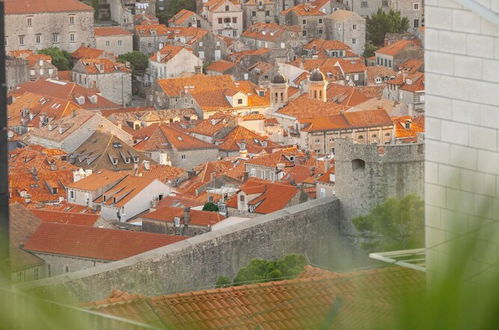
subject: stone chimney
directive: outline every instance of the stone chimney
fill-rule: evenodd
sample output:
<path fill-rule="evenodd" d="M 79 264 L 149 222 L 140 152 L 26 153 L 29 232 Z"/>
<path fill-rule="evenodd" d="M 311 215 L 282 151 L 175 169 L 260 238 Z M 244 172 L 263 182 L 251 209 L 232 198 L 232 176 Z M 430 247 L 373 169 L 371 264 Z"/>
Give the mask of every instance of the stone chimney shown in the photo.
<path fill-rule="evenodd" d="M 184 225 L 187 226 L 189 224 L 190 220 L 190 207 L 184 207 L 183 210 L 183 215 Z"/>

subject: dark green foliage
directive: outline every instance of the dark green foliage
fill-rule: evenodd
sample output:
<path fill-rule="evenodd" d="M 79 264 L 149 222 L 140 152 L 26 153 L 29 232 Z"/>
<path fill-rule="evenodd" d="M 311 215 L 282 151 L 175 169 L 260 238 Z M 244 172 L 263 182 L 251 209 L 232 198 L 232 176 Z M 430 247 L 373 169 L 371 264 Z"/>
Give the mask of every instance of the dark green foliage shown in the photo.
<path fill-rule="evenodd" d="M 167 24 L 169 19 L 179 12 L 180 10 L 185 9 L 190 10 L 195 12 L 196 10 L 196 2 L 193 0 L 171 0 L 168 5 L 168 6 L 165 10 L 161 11 L 157 10 L 156 14 L 161 24 Z"/>
<path fill-rule="evenodd" d="M 38 53 L 47 55 L 51 56 L 52 60 L 52 64 L 56 66 L 59 70 L 63 71 L 72 69 L 72 61 L 71 54 L 56 47 L 51 47 L 49 48 L 43 49 L 38 51 Z"/>
<path fill-rule="evenodd" d="M 413 195 L 409 195 L 401 199 L 390 198 L 376 207 L 367 215 L 358 217 L 353 219 L 353 223 L 357 230 L 366 234 L 373 235 L 368 242 L 363 244 L 365 248 L 371 251 L 387 251 L 416 248 L 420 248 L 424 246 L 424 202 L 418 197 Z"/>
<path fill-rule="evenodd" d="M 376 13 L 366 19 L 366 34 L 367 42 L 379 47 L 383 46 L 386 33 L 401 33 L 406 32 L 409 28 L 409 20 L 405 17 L 401 16 L 400 12 L 391 10 L 387 13 L 380 9 Z"/>
<path fill-rule="evenodd" d="M 216 284 L 216 288 L 219 288 L 226 287 L 230 286 L 231 282 L 229 278 L 224 276 L 220 276 L 217 280 Z"/>
<path fill-rule="evenodd" d="M 130 62 L 133 71 L 134 70 L 145 70 L 148 66 L 148 59 L 149 59 L 148 55 L 138 51 L 133 51 L 128 53 L 120 55 L 119 54 L 118 61 L 123 63 L 128 62 Z"/>
<path fill-rule="evenodd" d="M 99 15 L 99 0 L 91 0 L 91 5 L 94 9 L 94 19 L 97 20 Z"/>
<path fill-rule="evenodd" d="M 379 48 L 378 47 L 370 43 L 366 43 L 365 45 L 365 49 L 363 55 L 363 57 L 368 58 L 375 55 L 375 51 Z"/>
<path fill-rule="evenodd" d="M 234 286 L 250 283 L 267 282 L 276 280 L 293 278 L 303 271 L 304 266 L 306 265 L 306 261 L 303 256 L 295 254 L 290 254 L 281 259 L 274 261 L 269 261 L 261 259 L 255 259 L 251 260 L 250 264 L 240 270 L 234 279 L 233 284 Z"/>
<path fill-rule="evenodd" d="M 203 207 L 203 209 L 201 210 L 205 211 L 218 212 L 219 210 L 218 206 L 215 204 L 211 202 L 207 202 Z"/>

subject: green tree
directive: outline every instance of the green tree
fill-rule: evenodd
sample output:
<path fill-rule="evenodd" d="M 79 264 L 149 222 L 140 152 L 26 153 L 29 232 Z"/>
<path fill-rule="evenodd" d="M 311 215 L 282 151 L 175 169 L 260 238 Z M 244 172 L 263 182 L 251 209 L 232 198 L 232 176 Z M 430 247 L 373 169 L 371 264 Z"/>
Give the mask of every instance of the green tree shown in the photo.
<path fill-rule="evenodd" d="M 119 54 L 118 61 L 123 63 L 128 62 L 131 64 L 132 70 L 144 70 L 148 67 L 149 61 L 148 63 L 149 58 L 148 55 L 138 51 L 133 51 L 128 53 L 120 55 Z"/>
<path fill-rule="evenodd" d="M 231 282 L 229 278 L 225 276 L 220 276 L 217 280 L 216 284 L 216 288 L 220 288 L 227 287 L 231 285 Z"/>
<path fill-rule="evenodd" d="M 218 206 L 215 204 L 211 202 L 208 202 L 204 205 L 202 210 L 205 211 L 218 212 L 219 210 Z"/>
<path fill-rule="evenodd" d="M 180 11 L 180 10 L 185 9 L 193 11 L 197 10 L 196 9 L 196 4 L 195 0 L 171 0 L 168 5 L 168 7 L 164 10 L 157 10 L 156 14 L 161 24 L 168 24 L 168 20 Z"/>
<path fill-rule="evenodd" d="M 262 259 L 254 259 L 245 267 L 240 270 L 234 279 L 233 285 L 242 285 L 247 283 L 264 282 L 273 281 L 286 278 L 293 278 L 303 271 L 304 266 L 306 265 L 306 260 L 302 255 L 292 254 L 275 261 L 270 261 Z"/>
<path fill-rule="evenodd" d="M 49 48 L 43 49 L 38 51 L 39 54 L 43 54 L 51 56 L 52 60 L 52 64 L 56 66 L 59 70 L 63 71 L 72 69 L 72 61 L 71 54 L 56 47 L 51 47 Z"/>
<path fill-rule="evenodd" d="M 416 248 L 424 247 L 424 202 L 418 197 L 414 195 L 409 195 L 401 199 L 397 199 L 391 198 L 377 206 L 367 215 L 354 218 L 353 223 L 357 230 L 364 234 L 368 237 L 368 241 L 363 244 L 363 247 L 371 251 L 385 251 Z"/>
<path fill-rule="evenodd" d="M 367 42 L 379 47 L 384 44 L 384 40 L 386 33 L 401 33 L 406 32 L 409 28 L 409 21 L 406 17 L 402 17 L 399 11 L 391 10 L 387 13 L 381 9 L 378 9 L 378 11 L 366 19 L 366 34 Z"/>
<path fill-rule="evenodd" d="M 375 51 L 379 48 L 374 45 L 370 43 L 366 43 L 365 45 L 365 49 L 363 55 L 363 57 L 368 58 L 375 55 Z"/>

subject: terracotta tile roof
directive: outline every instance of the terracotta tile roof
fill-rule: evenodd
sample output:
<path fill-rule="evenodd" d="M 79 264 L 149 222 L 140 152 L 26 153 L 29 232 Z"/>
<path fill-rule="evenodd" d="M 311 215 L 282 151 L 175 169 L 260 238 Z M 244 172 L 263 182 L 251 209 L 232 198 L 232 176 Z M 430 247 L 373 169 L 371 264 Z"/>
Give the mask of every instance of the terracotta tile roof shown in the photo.
<path fill-rule="evenodd" d="M 302 81 L 308 78 L 310 72 L 317 68 L 326 75 L 328 81 L 335 81 L 343 79 L 343 74 L 339 66 L 335 65 L 339 59 L 335 58 L 304 59 L 298 58 L 297 60 L 290 63 L 291 64 L 307 71 L 303 73 L 296 78 L 295 79 L 294 83 L 298 85 Z"/>
<path fill-rule="evenodd" d="M 175 217 L 180 217 L 182 225 L 184 220 L 183 218 L 184 212 L 183 208 L 177 207 L 163 207 L 151 212 L 140 216 L 144 219 L 150 219 L 163 222 L 173 223 Z M 192 225 L 210 227 L 226 218 L 217 212 L 202 211 L 191 209 L 190 212 L 190 216 L 189 225 Z"/>
<path fill-rule="evenodd" d="M 366 101 L 370 99 L 370 97 L 366 96 L 361 90 L 356 87 L 348 86 L 337 84 L 332 83 L 328 84 L 326 94 L 327 100 L 344 106 L 349 107 L 355 106 Z"/>
<path fill-rule="evenodd" d="M 286 15 L 291 12 L 293 12 L 298 16 L 322 16 L 326 15 L 325 13 L 321 11 L 315 6 L 308 3 L 303 3 L 305 4 L 299 4 L 295 6 L 281 12 L 282 15 Z"/>
<path fill-rule="evenodd" d="M 60 69 L 58 72 L 58 76 L 59 80 L 72 81 L 72 72 L 69 70 L 61 71 Z"/>
<path fill-rule="evenodd" d="M 18 96 L 25 92 L 29 92 L 46 97 L 54 97 L 75 102 L 82 108 L 91 110 L 115 108 L 119 108 L 120 106 L 101 96 L 99 91 L 95 89 L 86 88 L 75 83 L 71 82 L 51 80 L 52 79 L 39 79 L 33 82 L 28 82 L 18 85 L 16 90 L 10 92 L 9 95 Z"/>
<path fill-rule="evenodd" d="M 184 45 L 191 46 L 198 42 L 206 36 L 210 32 L 207 30 L 192 26 L 190 27 L 168 27 L 166 31 L 169 40 L 176 41 L 181 41 Z"/>
<path fill-rule="evenodd" d="M 398 66 L 399 71 L 405 71 L 409 73 L 409 74 L 413 74 L 420 70 L 423 66 L 424 65 L 424 61 L 419 59 L 410 59 Z"/>
<path fill-rule="evenodd" d="M 238 151 L 242 149 L 248 150 L 247 151 L 252 154 L 256 154 L 263 151 L 270 152 L 275 148 L 279 147 L 279 145 L 267 139 L 268 138 L 255 133 L 247 128 L 238 125 L 228 134 L 222 139 L 220 144 L 218 144 L 218 148 L 223 151 L 231 152 Z"/>
<path fill-rule="evenodd" d="M 107 229 L 84 226 L 66 224 L 48 223 L 42 223 L 24 246 L 24 249 L 34 252 L 56 254 L 109 261 L 116 261 L 167 245 L 177 242 L 186 238 L 182 236 L 175 236 L 132 231 Z"/>
<path fill-rule="evenodd" d="M 99 58 L 104 54 L 104 50 L 88 47 L 82 45 L 70 55 L 75 59 L 90 58 Z"/>
<path fill-rule="evenodd" d="M 68 188 L 70 188 L 88 191 L 95 191 L 103 188 L 108 185 L 112 184 L 113 182 L 117 182 L 125 178 L 127 175 L 126 173 L 113 171 L 106 169 L 101 170 L 97 171 L 86 177 L 74 183 L 68 184 Z"/>
<path fill-rule="evenodd" d="M 80 109 L 79 105 L 71 101 L 55 97 L 45 97 L 37 94 L 26 92 L 14 98 L 12 103 L 7 106 L 9 127 L 23 126 L 28 127 L 39 127 L 45 125 L 54 119 L 59 119 L 70 115 L 75 111 Z"/>
<path fill-rule="evenodd" d="M 424 121 L 424 116 L 419 116 L 421 117 L 414 118 L 410 116 L 404 116 L 400 117 L 391 117 L 395 128 L 395 134 L 396 138 L 405 142 L 416 142 L 417 138 L 417 133 L 425 132 Z"/>
<path fill-rule="evenodd" d="M 31 50 L 14 50 L 16 51 L 11 51 L 10 50 L 9 55 L 15 57 L 25 59 L 28 61 L 28 66 L 32 67 L 36 64 L 41 60 L 47 62 L 51 64 L 52 62 L 52 57 L 48 55 L 44 54 L 39 54 L 35 53 Z"/>
<path fill-rule="evenodd" d="M 125 35 L 134 35 L 131 32 L 121 27 L 117 26 L 112 26 L 110 27 L 96 27 L 94 28 L 94 32 L 96 37 L 106 36 Z"/>
<path fill-rule="evenodd" d="M 199 92 L 210 91 L 218 89 L 222 89 L 235 86 L 232 76 L 228 75 L 210 76 L 201 74 L 197 74 L 189 77 L 171 78 L 157 80 L 158 85 L 160 86 L 165 94 L 169 96 L 178 96 L 187 89 L 190 93 Z"/>
<path fill-rule="evenodd" d="M 380 86 L 357 86 L 356 88 L 362 93 L 366 96 L 370 98 L 382 98 L 383 96 L 383 89 L 386 87 L 382 85 Z"/>
<path fill-rule="evenodd" d="M 61 12 L 71 12 L 92 11 L 93 13 L 93 8 L 77 0 L 42 0 L 44 1 L 36 0 L 4 0 L 5 4 L 5 15 L 28 14 L 40 13 Z"/>
<path fill-rule="evenodd" d="M 167 45 L 157 52 L 153 53 L 151 57 L 150 58 L 151 61 L 157 62 L 166 63 L 170 61 L 172 59 L 184 49 L 188 51 L 193 51 L 189 49 L 181 46 L 175 45 Z M 158 52 L 159 54 L 159 58 L 160 60 L 158 61 Z"/>
<path fill-rule="evenodd" d="M 117 208 L 123 207 L 132 199 L 145 189 L 157 179 L 149 177 L 142 177 L 130 175 L 127 175 L 124 179 L 120 181 L 110 189 L 105 191 L 102 196 L 98 197 L 94 202 L 97 203 L 101 203 L 104 205 L 111 206 Z"/>
<path fill-rule="evenodd" d="M 68 157 L 70 163 L 82 168 L 87 169 L 99 170 L 106 169 L 116 171 L 133 170 L 135 166 L 145 160 L 151 163 L 155 163 L 141 151 L 137 150 L 114 135 L 101 131 L 97 130 L 74 151 Z"/>
<path fill-rule="evenodd" d="M 366 66 L 363 58 L 359 59 L 343 59 L 341 58 L 336 60 L 337 65 L 339 65 L 344 73 L 354 73 L 365 72 L 367 67 Z"/>
<path fill-rule="evenodd" d="M 268 181 L 259 180 L 254 178 L 249 178 L 244 184 L 240 186 L 240 190 L 244 192 L 248 195 L 259 194 L 257 197 L 247 201 L 248 205 L 256 205 L 254 213 L 267 214 L 280 210 L 288 206 L 294 196 L 301 191 L 294 186 L 284 183 L 272 183 Z M 235 204 L 231 200 L 239 198 L 237 194 L 234 194 L 229 200 L 227 204 Z"/>
<path fill-rule="evenodd" d="M 249 73 L 250 72 L 254 72 L 257 76 L 259 76 L 263 74 L 268 73 L 273 69 L 273 65 L 271 63 L 259 61 L 253 65 L 248 68 Z"/>
<path fill-rule="evenodd" d="M 249 27 L 242 33 L 241 37 L 265 41 L 273 41 L 277 40 L 282 37 L 283 34 L 288 31 L 291 32 L 300 33 L 301 29 L 298 25 L 289 26 L 285 25 L 281 25 L 274 23 L 268 23 L 258 22 Z"/>
<path fill-rule="evenodd" d="M 381 66 L 378 65 L 374 66 L 368 66 L 366 67 L 367 73 L 367 84 L 369 85 L 373 85 L 378 84 L 376 81 L 377 78 L 381 78 L 383 83 L 385 80 L 389 80 L 393 77 L 394 79 L 397 75 L 397 72 L 396 72 L 391 69 L 384 66 Z"/>
<path fill-rule="evenodd" d="M 425 90 L 425 86 L 424 81 L 425 81 L 423 73 L 416 73 L 412 75 L 411 75 L 406 78 L 405 83 L 399 88 L 402 90 L 414 93 L 415 92 L 422 92 Z"/>
<path fill-rule="evenodd" d="M 304 119 L 311 118 L 322 117 L 330 115 L 338 114 L 340 111 L 345 109 L 345 106 L 338 104 L 334 102 L 324 102 L 319 100 L 311 99 L 307 92 L 297 98 L 291 101 L 285 106 L 277 111 L 278 113 L 288 115 L 296 118 L 300 121 Z"/>
<path fill-rule="evenodd" d="M 331 175 L 334 175 L 335 173 L 335 167 L 334 165 L 330 167 L 324 174 L 319 177 L 317 181 L 323 183 L 333 183 L 335 182 L 331 182 Z"/>
<path fill-rule="evenodd" d="M 344 112 L 334 116 L 319 118 L 315 118 L 309 121 L 308 124 L 302 131 L 310 132 L 327 131 L 374 127 L 392 126 L 393 124 L 390 118 L 384 109 L 377 109 L 379 110 Z"/>
<path fill-rule="evenodd" d="M 317 55 L 326 55 L 324 51 L 328 51 L 343 50 L 347 52 L 346 56 L 355 56 L 357 55 L 351 52 L 351 47 L 344 43 L 338 40 L 330 40 L 318 39 L 314 39 L 309 42 L 303 46 L 303 49 L 308 50 L 316 50 L 319 54 Z"/>
<path fill-rule="evenodd" d="M 196 15 L 193 11 L 188 10 L 184 9 L 181 9 L 180 11 L 168 20 L 169 24 L 177 25 L 182 24 L 192 17 Z"/>
<path fill-rule="evenodd" d="M 92 59 L 87 58 L 85 59 L 80 59 L 73 69 L 73 71 L 78 72 L 83 72 L 87 74 L 106 74 L 111 73 L 122 72 L 131 73 L 131 69 L 127 68 L 124 63 L 116 62 L 106 58 L 102 58 Z"/>
<path fill-rule="evenodd" d="M 378 53 L 380 54 L 392 56 L 396 56 L 396 55 L 410 46 L 417 46 L 421 47 L 421 45 L 420 41 L 416 40 L 407 40 L 403 39 L 395 42 L 387 46 L 381 48 L 375 51 L 376 55 Z"/>
<path fill-rule="evenodd" d="M 335 21 L 343 21 L 355 16 L 360 18 L 360 15 L 359 15 L 355 12 L 349 10 L 345 10 L 340 9 L 336 10 L 329 16 L 329 17 Z"/>
<path fill-rule="evenodd" d="M 141 25 L 136 25 L 135 28 L 135 33 L 139 36 L 153 36 L 153 32 L 154 33 L 158 36 L 166 36 L 168 33 L 168 28 L 163 24 L 143 24 Z"/>
<path fill-rule="evenodd" d="M 163 197 L 163 199 L 158 203 L 157 207 L 158 209 L 164 207 L 193 207 L 200 206 L 204 205 L 204 202 L 201 202 L 195 199 L 189 198 L 188 196 L 180 195 L 172 195 L 174 196 L 168 195 L 170 196 Z"/>
<path fill-rule="evenodd" d="M 264 120 L 266 119 L 264 114 L 260 114 L 260 113 L 258 114 L 253 114 L 243 115 L 240 117 L 242 121 L 249 121 L 260 120 Z"/>
<path fill-rule="evenodd" d="M 79 213 L 58 211 L 34 209 L 29 210 L 38 217 L 44 222 L 57 223 L 78 225 L 89 226 L 93 226 L 100 217 L 98 214 Z"/>
<path fill-rule="evenodd" d="M 234 116 L 233 118 L 230 114 L 218 113 L 207 119 L 201 120 L 195 123 L 193 127 L 189 128 L 189 132 L 206 136 L 213 137 L 221 131 L 226 130 L 236 125 Z"/>
<path fill-rule="evenodd" d="M 96 311 L 139 320 L 138 311 L 144 311 L 145 316 L 150 314 L 150 309 L 154 309 L 156 317 L 148 316 L 157 323 L 157 318 L 175 329 L 307 329 L 320 329 L 330 316 L 334 304 L 342 303 L 333 321 L 328 323 L 335 329 L 369 329 L 377 321 L 387 321 L 396 310 L 398 298 L 404 297 L 408 292 L 412 293 L 425 290 L 425 280 L 424 273 L 398 267 L 394 267 L 349 273 L 336 273 L 323 270 L 306 268 L 303 277 L 289 280 L 244 285 L 240 286 L 172 294 L 141 299 L 132 295 L 120 299 L 116 294 L 107 299 L 86 305 Z"/>
<path fill-rule="evenodd" d="M 213 12 L 215 11 L 227 1 L 227 0 L 209 0 L 209 1 L 203 4 L 203 6 L 208 8 L 209 11 Z M 240 2 L 237 0 L 228 0 L 229 1 L 233 4 L 239 6 L 240 6 Z"/>
<path fill-rule="evenodd" d="M 223 60 L 219 60 L 219 61 L 212 62 L 206 69 L 208 71 L 213 71 L 221 73 L 224 73 L 232 68 L 236 65 L 236 63 Z"/>
<path fill-rule="evenodd" d="M 37 229 L 42 222 L 40 219 L 23 206 L 17 203 L 14 203 L 9 206 L 9 216 L 10 220 L 9 224 L 10 254 L 10 263 L 11 271 L 15 271 L 20 270 L 45 263 L 42 260 L 21 248 Z"/>
<path fill-rule="evenodd" d="M 196 167 L 196 170 L 200 170 L 199 171 L 197 178 L 200 182 L 205 183 L 209 183 L 212 179 L 212 175 L 218 176 L 219 175 L 224 174 L 226 170 L 232 168 L 233 164 L 229 161 L 223 160 L 215 161 L 207 162 Z"/>
<path fill-rule="evenodd" d="M 278 164 L 283 163 L 286 167 L 295 165 L 295 161 L 290 159 L 300 158 L 304 158 L 304 154 L 296 148 L 290 148 L 288 149 L 281 149 L 274 152 L 270 154 L 263 155 L 258 157 L 255 157 L 251 159 L 246 161 L 246 164 L 251 164 L 264 166 L 276 168 Z"/>
<path fill-rule="evenodd" d="M 137 175 L 146 178 L 152 178 L 157 179 L 162 182 L 165 183 L 176 180 L 182 177 L 187 177 L 187 172 L 183 169 L 176 167 L 165 165 L 154 164 L 150 165 L 147 171 L 143 166 L 138 169 Z"/>
<path fill-rule="evenodd" d="M 216 148 L 216 146 L 193 137 L 182 131 L 169 125 L 153 124 L 136 132 L 134 139 L 140 140 L 135 146 L 136 149 L 145 151 L 164 150 L 168 149 L 185 150 L 208 149 Z"/>

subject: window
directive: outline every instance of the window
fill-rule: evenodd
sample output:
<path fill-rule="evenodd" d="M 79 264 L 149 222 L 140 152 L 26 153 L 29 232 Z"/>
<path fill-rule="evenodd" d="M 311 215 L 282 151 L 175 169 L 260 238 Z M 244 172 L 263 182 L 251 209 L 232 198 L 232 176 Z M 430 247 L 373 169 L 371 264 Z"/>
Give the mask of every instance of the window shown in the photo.
<path fill-rule="evenodd" d="M 237 102 L 239 104 L 243 104 L 243 99 L 238 99 Z"/>
<path fill-rule="evenodd" d="M 359 75 L 358 74 L 354 74 L 354 80 L 359 80 Z"/>
<path fill-rule="evenodd" d="M 28 17 L 27 20 L 27 26 L 30 27 L 32 26 L 32 17 Z"/>
<path fill-rule="evenodd" d="M 223 23 L 223 19 L 222 18 L 218 18 L 218 23 L 221 24 Z"/>
<path fill-rule="evenodd" d="M 306 25 L 307 23 L 306 19 L 303 19 L 302 22 L 303 25 Z"/>
<path fill-rule="evenodd" d="M 363 139 L 364 138 L 363 135 L 359 135 L 358 138 L 359 139 Z"/>
<path fill-rule="evenodd" d="M 203 46 L 203 42 L 199 42 L 198 46 L 199 44 L 199 47 L 201 47 Z"/>
<path fill-rule="evenodd" d="M 365 169 L 365 161 L 364 161 L 360 159 L 355 159 L 353 160 L 352 161 L 352 170 L 355 171 L 361 171 Z"/>
<path fill-rule="evenodd" d="M 184 153 L 182 156 L 181 154 L 181 159 L 186 159 L 186 155 Z"/>
<path fill-rule="evenodd" d="M 65 266 L 65 272 L 68 273 L 69 271 L 69 267 L 67 266 Z"/>
<path fill-rule="evenodd" d="M 41 42 L 41 34 L 36 34 L 35 37 L 35 42 L 38 44 L 42 43 Z"/>
<path fill-rule="evenodd" d="M 255 17 L 256 16 L 256 12 L 254 11 L 252 11 L 252 17 Z"/>
<path fill-rule="evenodd" d="M 59 43 L 59 33 L 53 33 L 53 43 Z"/>
<path fill-rule="evenodd" d="M 356 24 L 353 24 L 352 27 L 353 30 L 356 30 L 356 26 L 357 28 Z"/>
<path fill-rule="evenodd" d="M 388 133 L 385 133 L 385 136 L 389 137 L 390 136 L 390 132 L 386 132 Z"/>
<path fill-rule="evenodd" d="M 74 25 L 75 24 L 74 21 L 75 23 L 74 17 L 75 19 L 74 15 L 70 15 L 69 18 L 69 23 L 70 25 Z"/>
<path fill-rule="evenodd" d="M 318 20 L 318 23 L 321 24 L 323 23 L 323 19 L 322 18 Z"/>
<path fill-rule="evenodd" d="M 228 12 L 230 8 L 229 7 L 227 4 L 225 7 L 225 11 Z"/>
<path fill-rule="evenodd" d="M 384 7 L 388 7 L 388 0 L 383 0 L 382 3 L 383 8 Z"/>
<path fill-rule="evenodd" d="M 75 42 L 75 34 L 74 33 L 70 33 L 70 42 Z"/>
<path fill-rule="evenodd" d="M 30 75 L 34 76 L 36 72 L 34 71 L 36 70 L 31 69 L 30 71 Z"/>
<path fill-rule="evenodd" d="M 361 4 L 362 9 L 363 8 L 367 8 L 368 6 L 368 2 L 366 1 L 362 1 Z"/>
<path fill-rule="evenodd" d="M 74 201 L 75 197 L 75 192 L 72 190 L 68 191 L 70 192 L 70 199 L 73 199 Z"/>
<path fill-rule="evenodd" d="M 232 20 L 233 23 L 237 23 L 237 17 L 233 17 Z"/>
<path fill-rule="evenodd" d="M 233 32 L 233 37 L 237 37 L 237 32 L 235 29 Z"/>
<path fill-rule="evenodd" d="M 356 44 L 356 41 L 358 41 L 354 38 L 352 38 L 352 44 Z"/>
<path fill-rule="evenodd" d="M 318 31 L 318 34 L 322 34 L 323 32 L 322 28 L 321 30 L 320 28 Z"/>
<path fill-rule="evenodd" d="M 106 41 L 106 46 L 110 46 L 110 41 L 108 41 L 110 40 Z"/>
<path fill-rule="evenodd" d="M 265 16 L 270 16 L 270 11 L 267 10 L 265 13 Z"/>
<path fill-rule="evenodd" d="M 245 201 L 245 196 L 243 195 L 238 196 L 240 197 L 240 201 L 243 202 Z"/>
<path fill-rule="evenodd" d="M 24 35 L 20 35 L 19 38 L 19 43 L 20 45 L 24 45 L 24 38 L 25 36 Z"/>
<path fill-rule="evenodd" d="M 224 17 L 224 23 L 230 23 L 231 22 L 231 18 L 230 17 L 226 17 L 225 19 Z"/>
<path fill-rule="evenodd" d="M 305 30 L 303 30 L 302 33 L 303 36 L 306 36 L 307 35 L 307 31 Z"/>
<path fill-rule="evenodd" d="M 414 28 L 418 28 L 419 26 L 419 20 L 418 19 L 414 19 Z"/>
<path fill-rule="evenodd" d="M 118 46 L 122 46 L 122 40 L 118 40 Z"/>
<path fill-rule="evenodd" d="M 414 10 L 419 10 L 419 3 L 414 3 L 413 6 Z"/>

